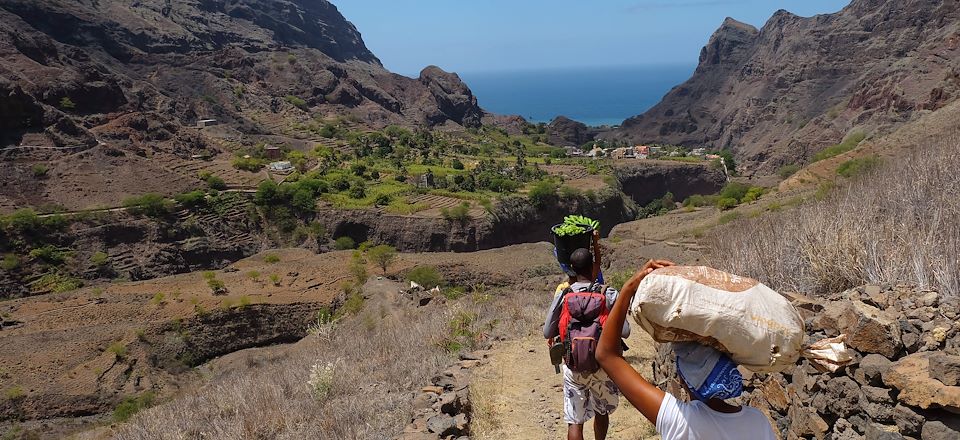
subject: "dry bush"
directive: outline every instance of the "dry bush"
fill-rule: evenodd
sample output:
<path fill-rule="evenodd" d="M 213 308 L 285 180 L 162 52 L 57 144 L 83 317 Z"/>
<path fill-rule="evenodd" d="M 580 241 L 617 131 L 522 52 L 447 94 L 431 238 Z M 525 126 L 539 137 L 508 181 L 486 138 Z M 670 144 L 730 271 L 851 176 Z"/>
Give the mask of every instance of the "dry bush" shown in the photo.
<path fill-rule="evenodd" d="M 253 439 L 257 438 L 298 439 L 390 439 L 396 437 L 409 420 L 412 392 L 430 383 L 430 378 L 455 361 L 457 353 L 449 351 L 450 338 L 457 338 L 466 351 L 486 342 L 494 333 L 515 336 L 537 332 L 549 297 L 545 294 L 536 296 L 543 301 L 531 301 L 529 292 L 519 289 L 490 292 L 479 286 L 473 293 L 447 305 L 422 308 L 393 305 L 377 299 L 369 300 L 359 315 L 330 322 L 323 319 L 312 326 L 311 336 L 266 362 L 248 363 L 242 368 L 223 372 L 203 387 L 162 405 L 142 412 L 117 430 L 118 439 Z M 332 365 L 332 382 L 322 384 L 319 400 L 310 384 L 315 364 L 324 372 L 327 365 Z M 325 324 L 334 328 L 317 328 Z"/>
<path fill-rule="evenodd" d="M 837 189 L 826 199 L 806 204 L 792 210 L 740 221 L 716 230 L 709 242 L 708 259 L 717 267 L 754 277 L 777 288 L 817 294 L 836 291 L 866 284 L 910 284 L 935 289 L 956 300 L 960 294 L 960 186 L 960 174 L 957 170 L 956 159 L 960 153 L 960 136 L 955 134 L 935 144 L 915 149 L 913 153 L 886 164 Z"/>

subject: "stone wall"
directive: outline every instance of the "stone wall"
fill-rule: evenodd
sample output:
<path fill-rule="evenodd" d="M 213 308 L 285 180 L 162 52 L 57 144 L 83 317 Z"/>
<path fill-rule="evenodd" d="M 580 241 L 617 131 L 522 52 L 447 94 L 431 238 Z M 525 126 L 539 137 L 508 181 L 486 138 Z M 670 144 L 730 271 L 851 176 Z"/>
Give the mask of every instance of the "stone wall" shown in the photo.
<path fill-rule="evenodd" d="M 960 311 L 955 303 L 945 303 L 939 293 L 903 287 L 866 286 L 838 294 L 822 301 L 795 295 L 789 296 L 805 318 L 809 343 L 843 333 L 847 335 L 847 344 L 854 355 L 854 362 L 832 374 L 819 371 L 807 360 L 800 360 L 794 368 L 775 374 L 752 374 L 744 369 L 745 391 L 739 403 L 754 406 L 768 416 L 780 439 L 830 439 L 834 440 L 889 439 L 960 440 L 960 325 L 957 321 Z M 664 344 L 660 349 L 655 376 L 656 383 L 677 395 L 682 395 L 675 377 L 675 367 Z"/>
<path fill-rule="evenodd" d="M 469 388 L 471 369 L 487 362 L 486 354 L 474 354 L 462 353 L 459 361 L 431 380 L 432 385 L 424 387 L 413 396 L 412 404 L 414 416 L 397 440 L 429 440 L 448 439 L 465 440 L 469 438 L 470 432 L 469 425 L 472 413 Z"/>

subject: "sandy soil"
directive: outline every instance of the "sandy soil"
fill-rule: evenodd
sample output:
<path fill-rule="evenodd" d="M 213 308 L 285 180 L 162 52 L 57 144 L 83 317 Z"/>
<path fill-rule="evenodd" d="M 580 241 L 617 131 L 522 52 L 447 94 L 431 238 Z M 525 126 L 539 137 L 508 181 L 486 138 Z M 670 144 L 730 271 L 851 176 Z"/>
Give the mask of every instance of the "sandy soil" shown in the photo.
<path fill-rule="evenodd" d="M 539 337 L 531 337 L 520 340 L 508 342 L 492 350 L 490 363 L 480 368 L 471 385 L 471 391 L 475 398 L 475 438 L 481 439 L 528 440 L 565 438 L 567 427 L 563 420 L 562 376 L 556 374 L 549 360 L 549 353 L 543 339 Z M 608 440 L 622 440 L 659 439 L 653 426 L 622 397 L 619 409 L 612 414 L 608 436 Z M 649 377 L 655 355 L 654 343 L 643 330 L 633 332 L 627 343 L 630 349 L 626 354 L 629 361 L 642 373 Z M 585 428 L 585 438 L 593 438 L 593 429 L 591 421 Z"/>

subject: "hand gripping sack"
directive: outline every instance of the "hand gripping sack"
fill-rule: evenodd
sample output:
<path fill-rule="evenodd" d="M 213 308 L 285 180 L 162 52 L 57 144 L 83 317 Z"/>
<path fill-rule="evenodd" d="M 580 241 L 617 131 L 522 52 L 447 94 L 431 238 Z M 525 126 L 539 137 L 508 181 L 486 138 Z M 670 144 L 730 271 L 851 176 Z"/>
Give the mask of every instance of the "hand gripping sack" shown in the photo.
<path fill-rule="evenodd" d="M 804 323 L 798 312 L 786 298 L 755 280 L 726 273 L 712 268 L 674 266 L 655 270 L 643 280 L 629 308 L 636 322 L 658 342 L 694 342 L 711 346 L 728 354 L 737 363 L 756 372 L 777 372 L 794 365 L 800 356 L 804 337 Z"/>

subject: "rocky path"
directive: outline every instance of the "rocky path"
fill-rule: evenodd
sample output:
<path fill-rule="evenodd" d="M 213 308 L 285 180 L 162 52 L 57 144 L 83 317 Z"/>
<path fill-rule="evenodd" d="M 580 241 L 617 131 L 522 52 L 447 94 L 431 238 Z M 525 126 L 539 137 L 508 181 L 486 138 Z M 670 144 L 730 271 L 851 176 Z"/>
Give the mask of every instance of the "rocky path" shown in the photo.
<path fill-rule="evenodd" d="M 502 344 L 490 352 L 490 362 L 477 370 L 470 387 L 474 408 L 473 436 L 478 439 L 531 440 L 565 438 L 567 427 L 563 420 L 563 400 L 561 378 L 550 365 L 547 347 L 542 338 L 534 336 Z M 613 440 L 659 439 L 652 425 L 622 397 L 620 407 L 612 416 L 608 439 Z M 654 342 L 642 331 L 635 331 L 627 343 L 631 348 L 627 353 L 627 359 L 646 375 L 650 372 L 655 353 Z M 592 423 L 588 423 L 585 429 L 586 439 L 593 439 Z"/>

